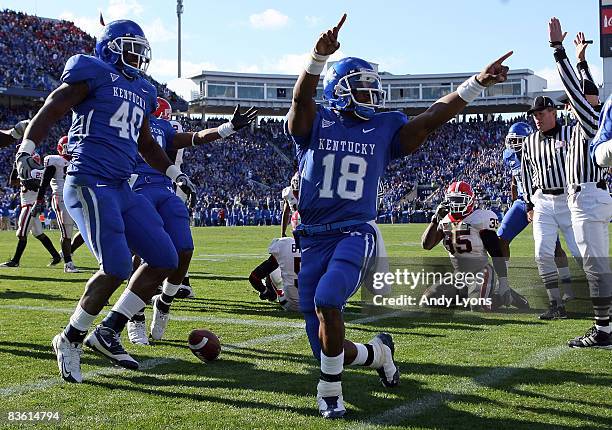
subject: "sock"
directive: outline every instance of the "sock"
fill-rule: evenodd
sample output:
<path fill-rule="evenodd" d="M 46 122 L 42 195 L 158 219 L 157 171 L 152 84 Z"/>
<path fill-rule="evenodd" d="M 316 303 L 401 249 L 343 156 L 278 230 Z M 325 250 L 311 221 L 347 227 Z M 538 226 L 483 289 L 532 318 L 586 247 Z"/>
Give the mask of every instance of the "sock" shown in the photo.
<path fill-rule="evenodd" d="M 553 283 L 545 285 L 547 294 L 549 299 L 550 303 L 555 305 L 561 305 L 562 303 L 561 295 L 560 290 L 558 286 L 558 283 Z"/>
<path fill-rule="evenodd" d="M 612 299 L 609 297 L 594 297 L 590 300 L 592 300 L 595 317 L 595 325 L 597 330 L 605 332 L 609 334 L 612 332 L 610 324 L 610 304 Z"/>
<path fill-rule="evenodd" d="M 51 241 L 45 234 L 42 234 L 36 237 L 43 245 L 52 257 L 54 259 L 61 259 L 61 258 Z"/>
<path fill-rule="evenodd" d="M 354 343 L 357 349 L 357 355 L 355 359 L 352 363 L 348 363 L 351 365 L 367 366 L 370 367 L 374 361 L 374 357 L 375 351 L 372 345 L 366 344 Z"/>
<path fill-rule="evenodd" d="M 321 348 L 319 339 L 318 335 L 320 322 L 315 312 L 311 311 L 312 312 L 304 312 L 303 314 L 305 319 L 306 331 L 307 335 L 314 357 L 318 360 L 320 360 L 321 352 Z"/>
<path fill-rule="evenodd" d="M 112 329 L 117 333 L 121 332 L 129 319 L 146 305 L 143 300 L 129 289 L 126 289 L 105 319 L 102 321 L 102 325 Z"/>
<path fill-rule="evenodd" d="M 163 297 L 167 297 L 166 295 L 162 293 L 162 295 L 156 300 L 155 305 L 157 309 L 164 313 L 168 313 L 170 308 L 170 303 L 166 302 Z"/>
<path fill-rule="evenodd" d="M 144 312 L 145 308 L 143 307 L 142 309 L 135 314 L 134 315 L 130 320 L 130 321 L 137 322 L 145 322 L 145 316 Z"/>
<path fill-rule="evenodd" d="M 159 309 L 166 313 L 168 312 L 169 306 L 172 302 L 177 292 L 180 288 L 180 285 L 173 284 L 165 280 L 163 284 L 161 299 L 162 303 L 156 302 L 160 304 L 168 304 L 168 310 L 163 309 L 161 306 L 158 306 Z"/>
<path fill-rule="evenodd" d="M 182 282 L 182 285 L 186 286 L 190 286 L 190 284 L 189 273 L 187 273 Z"/>
<path fill-rule="evenodd" d="M 27 244 L 27 238 L 23 237 L 25 238 L 19 238 L 14 257 L 13 257 L 12 261 L 16 263 L 19 263 Z"/>
<path fill-rule="evenodd" d="M 65 327 L 64 333 L 67 339 L 71 342 L 82 343 L 89 329 L 97 316 L 88 313 L 78 304 L 70 319 L 69 325 Z"/>
<path fill-rule="evenodd" d="M 319 382 L 317 388 L 318 395 L 322 397 L 338 396 L 338 395 L 342 394 L 341 379 L 343 369 L 344 355 L 344 351 L 337 356 L 333 357 L 328 357 L 321 351 L 321 369 Z"/>
<path fill-rule="evenodd" d="M 571 283 L 571 276 L 569 266 L 565 266 L 567 267 L 561 267 L 557 268 L 557 270 L 559 277 L 562 281 L 562 282 L 566 282 L 569 280 Z"/>

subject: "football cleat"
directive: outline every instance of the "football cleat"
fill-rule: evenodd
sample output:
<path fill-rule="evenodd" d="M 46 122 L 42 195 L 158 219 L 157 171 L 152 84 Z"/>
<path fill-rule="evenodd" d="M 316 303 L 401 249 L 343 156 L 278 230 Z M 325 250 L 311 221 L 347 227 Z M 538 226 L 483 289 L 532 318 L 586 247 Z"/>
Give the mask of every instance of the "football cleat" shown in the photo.
<path fill-rule="evenodd" d="M 157 300 L 160 300 L 161 296 L 157 295 L 152 297 L 152 301 L 153 315 L 150 328 L 151 336 L 154 340 L 161 340 L 167 327 L 169 320 L 169 313 L 162 312 L 157 306 Z"/>
<path fill-rule="evenodd" d="M 80 358 L 82 354 L 82 345 L 79 343 L 72 343 L 61 333 L 55 336 L 52 341 L 52 346 L 57 358 L 57 362 L 61 376 L 65 381 L 73 383 L 82 383 L 82 378 L 80 366 Z"/>
<path fill-rule="evenodd" d="M 381 383 L 386 387 L 390 388 L 399 385 L 400 374 L 399 369 L 394 361 L 394 351 L 395 349 L 393 340 L 391 335 L 387 333 L 379 333 L 368 343 L 374 347 L 378 348 L 383 357 L 382 362 L 382 366 L 376 369 L 377 373 L 379 374 Z"/>
<path fill-rule="evenodd" d="M 0 267 L 4 267 L 15 268 L 19 267 L 19 263 L 12 260 L 8 260 L 7 262 L 0 264 Z"/>
<path fill-rule="evenodd" d="M 509 305 L 514 307 L 520 310 L 529 310 L 530 306 L 528 301 L 526 297 L 520 294 L 516 291 L 514 289 L 510 289 L 509 293 L 510 295 L 510 301 Z"/>
<path fill-rule="evenodd" d="M 82 272 L 78 269 L 76 267 L 73 262 L 69 262 L 64 264 L 64 272 L 67 273 L 80 273 Z"/>
<path fill-rule="evenodd" d="M 566 319 L 568 316 L 564 306 L 550 305 L 548 310 L 540 315 L 539 319 L 543 320 Z"/>
<path fill-rule="evenodd" d="M 108 358 L 115 364 L 128 369 L 137 369 L 139 365 L 137 361 L 132 358 L 124 349 L 121 344 L 119 334 L 110 328 L 100 325 L 99 324 L 85 340 L 85 345 Z"/>
<path fill-rule="evenodd" d="M 341 382 L 335 382 L 331 383 L 320 380 L 317 386 L 317 402 L 320 414 L 325 418 L 330 419 L 340 418 L 345 415 L 346 411 L 343 401 Z"/>
<path fill-rule="evenodd" d="M 183 299 L 190 299 L 195 298 L 195 294 L 191 286 L 182 284 L 178 290 L 174 297 L 176 298 Z"/>
<path fill-rule="evenodd" d="M 146 325 L 145 321 L 136 321 L 130 320 L 127 324 L 127 329 L 128 337 L 131 343 L 136 344 L 145 345 L 149 345 L 148 335 L 147 334 Z"/>
<path fill-rule="evenodd" d="M 50 263 L 46 266 L 49 267 L 55 266 L 58 264 L 62 261 L 62 258 L 59 254 L 57 255 L 51 259 Z"/>
<path fill-rule="evenodd" d="M 594 324 L 583 336 L 580 336 L 568 341 L 568 346 L 572 348 L 593 348 L 612 349 L 612 338 L 611 334 L 598 330 Z"/>

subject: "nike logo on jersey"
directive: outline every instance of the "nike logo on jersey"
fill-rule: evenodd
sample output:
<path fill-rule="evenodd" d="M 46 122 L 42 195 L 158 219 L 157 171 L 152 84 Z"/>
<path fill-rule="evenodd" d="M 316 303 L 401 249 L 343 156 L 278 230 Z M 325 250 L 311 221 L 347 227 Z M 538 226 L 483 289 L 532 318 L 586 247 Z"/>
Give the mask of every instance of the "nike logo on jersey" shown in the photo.
<path fill-rule="evenodd" d="M 363 133 L 366 134 L 376 129 L 374 128 L 370 128 L 372 129 L 362 129 Z"/>
<path fill-rule="evenodd" d="M 109 185 L 105 184 L 101 184 L 97 183 L 96 186 L 97 187 L 106 187 Z"/>
<path fill-rule="evenodd" d="M 334 122 L 336 121 L 331 121 L 324 119 L 322 119 L 322 128 L 326 128 L 331 126 L 336 123 Z"/>
<path fill-rule="evenodd" d="M 120 76 L 116 74 L 112 73 L 110 73 L 110 75 L 112 82 L 115 82 Z"/>
<path fill-rule="evenodd" d="M 143 88 L 140 89 L 145 93 L 148 93 L 148 91 Z"/>

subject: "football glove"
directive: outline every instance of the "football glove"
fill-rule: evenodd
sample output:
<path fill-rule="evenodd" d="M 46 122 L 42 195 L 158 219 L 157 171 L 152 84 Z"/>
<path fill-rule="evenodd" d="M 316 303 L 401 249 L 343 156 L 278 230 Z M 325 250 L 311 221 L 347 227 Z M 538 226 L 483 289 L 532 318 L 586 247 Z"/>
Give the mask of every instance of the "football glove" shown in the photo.
<path fill-rule="evenodd" d="M 230 121 L 232 125 L 235 132 L 248 125 L 255 120 L 258 112 L 256 108 L 254 107 L 249 108 L 246 112 L 240 114 L 240 105 L 238 104 L 235 109 L 232 117 Z"/>
<path fill-rule="evenodd" d="M 29 153 L 25 152 L 21 152 L 16 155 L 16 168 L 18 177 L 22 180 L 26 180 L 31 179 L 31 174 L 32 170 L 38 169 L 42 169 L 43 167 L 35 161 L 33 157 Z"/>
<path fill-rule="evenodd" d="M 22 180 L 21 182 L 24 188 L 29 191 L 38 191 L 40 186 L 40 181 L 36 179 L 30 178 L 32 179 Z"/>
<path fill-rule="evenodd" d="M 10 134 L 14 139 L 18 140 L 22 138 L 28 125 L 30 121 L 29 118 L 28 120 L 24 120 L 20 121 L 11 129 Z"/>
<path fill-rule="evenodd" d="M 44 200 L 37 200 L 35 204 L 32 209 L 32 216 L 36 216 L 44 212 L 45 207 L 45 203 Z"/>
<path fill-rule="evenodd" d="M 197 190 L 195 184 L 188 178 L 186 174 L 180 173 L 175 180 L 176 186 L 182 190 L 186 194 L 187 198 L 187 205 L 190 209 L 194 207 L 196 203 L 197 197 Z"/>
<path fill-rule="evenodd" d="M 434 216 L 432 217 L 432 221 L 440 222 L 448 213 L 449 209 L 446 201 L 444 199 L 437 207 Z"/>

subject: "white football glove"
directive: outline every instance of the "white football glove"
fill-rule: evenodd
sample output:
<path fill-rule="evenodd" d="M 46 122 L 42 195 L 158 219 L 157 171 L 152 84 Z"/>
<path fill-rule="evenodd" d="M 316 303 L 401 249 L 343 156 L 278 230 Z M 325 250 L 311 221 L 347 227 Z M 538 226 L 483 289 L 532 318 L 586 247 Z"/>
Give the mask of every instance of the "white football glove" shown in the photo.
<path fill-rule="evenodd" d="M 22 139 L 26 129 L 30 121 L 28 118 L 27 120 L 23 120 L 18 122 L 10 131 L 10 135 L 15 139 L 18 140 Z"/>

